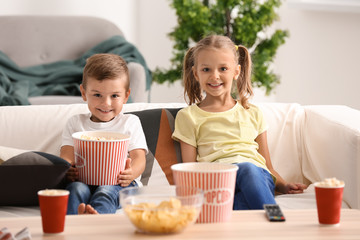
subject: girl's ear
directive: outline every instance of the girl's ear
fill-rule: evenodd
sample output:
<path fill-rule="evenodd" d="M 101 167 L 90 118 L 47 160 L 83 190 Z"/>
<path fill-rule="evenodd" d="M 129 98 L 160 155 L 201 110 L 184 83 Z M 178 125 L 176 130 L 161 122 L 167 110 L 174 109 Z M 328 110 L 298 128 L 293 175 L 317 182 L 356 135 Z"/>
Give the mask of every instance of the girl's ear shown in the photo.
<path fill-rule="evenodd" d="M 235 72 L 234 79 L 238 79 L 239 76 L 241 71 L 241 65 L 237 65 L 235 69 Z"/>
<path fill-rule="evenodd" d="M 198 81 L 199 81 L 198 77 L 197 72 L 194 66 L 192 66 L 192 71 L 194 76 L 197 82 Z"/>
<path fill-rule="evenodd" d="M 87 101 L 86 94 L 86 92 L 82 84 L 80 84 L 80 90 L 82 98 L 84 101 Z"/>

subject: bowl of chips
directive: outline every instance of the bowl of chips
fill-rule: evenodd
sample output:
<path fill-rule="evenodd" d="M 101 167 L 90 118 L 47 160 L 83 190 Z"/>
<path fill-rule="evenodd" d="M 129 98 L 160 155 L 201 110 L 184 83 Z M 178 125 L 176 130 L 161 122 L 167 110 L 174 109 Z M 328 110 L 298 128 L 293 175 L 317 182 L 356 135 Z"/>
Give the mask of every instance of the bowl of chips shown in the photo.
<path fill-rule="evenodd" d="M 145 233 L 158 234 L 167 234 L 181 232 L 189 225 L 195 223 L 201 210 L 204 199 L 204 193 L 202 189 L 193 187 L 179 187 L 171 185 L 172 186 L 154 187 L 145 186 L 143 187 L 131 187 L 125 188 L 120 191 L 120 202 L 125 214 L 138 231 Z"/>

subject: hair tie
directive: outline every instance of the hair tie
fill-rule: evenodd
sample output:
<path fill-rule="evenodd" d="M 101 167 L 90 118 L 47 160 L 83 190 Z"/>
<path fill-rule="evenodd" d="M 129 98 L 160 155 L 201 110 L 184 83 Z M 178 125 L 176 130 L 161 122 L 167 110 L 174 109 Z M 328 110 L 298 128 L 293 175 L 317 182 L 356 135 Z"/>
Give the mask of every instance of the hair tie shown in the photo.
<path fill-rule="evenodd" d="M 235 45 L 235 48 L 237 52 L 238 50 L 238 45 Z"/>

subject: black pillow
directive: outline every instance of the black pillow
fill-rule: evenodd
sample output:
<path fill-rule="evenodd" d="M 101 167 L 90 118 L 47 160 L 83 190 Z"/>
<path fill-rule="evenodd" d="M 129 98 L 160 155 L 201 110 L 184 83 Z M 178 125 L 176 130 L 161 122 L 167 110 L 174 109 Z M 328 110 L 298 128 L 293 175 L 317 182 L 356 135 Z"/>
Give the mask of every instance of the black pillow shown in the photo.
<path fill-rule="evenodd" d="M 143 185 L 147 185 L 151 176 L 154 161 L 157 161 L 166 177 L 169 184 L 173 184 L 173 178 L 171 169 L 171 165 L 181 162 L 180 144 L 172 139 L 171 136 L 174 130 L 174 122 L 177 113 L 181 108 L 160 108 L 156 109 L 151 109 L 133 112 L 127 112 L 139 116 L 149 149 L 149 152 L 146 156 L 146 167 L 141 177 L 141 181 Z"/>
<path fill-rule="evenodd" d="M 0 165 L 0 205 L 5 206 L 33 206 L 38 205 L 38 201 L 37 192 L 42 189 L 59 188 L 65 188 L 65 174 L 71 165 L 66 160 L 51 154 L 40 152 L 25 152 L 9 159 Z"/>

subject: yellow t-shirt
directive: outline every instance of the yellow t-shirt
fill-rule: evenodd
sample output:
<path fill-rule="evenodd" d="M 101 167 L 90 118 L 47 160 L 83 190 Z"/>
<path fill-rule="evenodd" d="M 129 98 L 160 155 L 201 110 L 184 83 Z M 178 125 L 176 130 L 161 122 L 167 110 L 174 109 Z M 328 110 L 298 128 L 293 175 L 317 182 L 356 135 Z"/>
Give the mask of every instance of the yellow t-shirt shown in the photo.
<path fill-rule="evenodd" d="M 250 109 L 245 109 L 238 101 L 233 108 L 224 112 L 208 112 L 201 109 L 195 104 L 180 110 L 177 114 L 175 122 L 175 130 L 172 136 L 176 141 L 180 140 L 188 144 L 197 148 L 197 162 L 204 162 L 237 163 L 246 162 L 250 162 L 267 170 L 266 161 L 258 151 L 258 144 L 254 141 L 257 136 L 267 130 L 267 125 L 264 120 L 261 110 L 257 106 L 250 104 Z"/>

